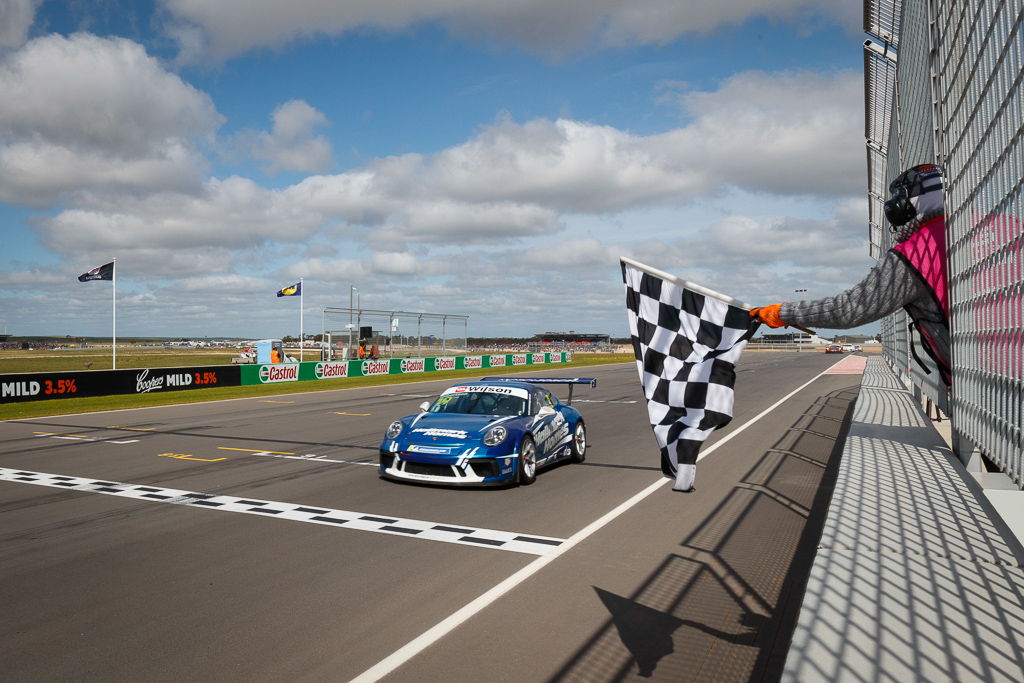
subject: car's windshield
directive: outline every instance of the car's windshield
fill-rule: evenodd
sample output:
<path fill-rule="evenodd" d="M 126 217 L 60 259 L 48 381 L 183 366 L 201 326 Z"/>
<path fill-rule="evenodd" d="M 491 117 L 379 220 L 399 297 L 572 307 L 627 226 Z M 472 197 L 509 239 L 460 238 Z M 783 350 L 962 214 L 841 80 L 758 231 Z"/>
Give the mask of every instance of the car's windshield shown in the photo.
<path fill-rule="evenodd" d="M 481 414 L 509 416 L 518 416 L 526 414 L 526 399 L 519 396 L 495 393 L 466 391 L 465 392 L 444 394 L 437 399 L 430 408 L 429 413 Z"/>

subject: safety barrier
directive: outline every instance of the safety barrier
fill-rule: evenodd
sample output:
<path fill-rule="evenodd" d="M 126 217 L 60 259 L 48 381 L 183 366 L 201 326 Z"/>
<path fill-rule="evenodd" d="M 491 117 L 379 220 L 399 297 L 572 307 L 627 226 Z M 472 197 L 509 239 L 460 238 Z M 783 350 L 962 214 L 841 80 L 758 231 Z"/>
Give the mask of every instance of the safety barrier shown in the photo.
<path fill-rule="evenodd" d="M 881 213 L 888 181 L 910 165 L 934 161 L 946 166 L 946 237 L 953 371 L 953 388 L 949 396 L 937 372 L 924 373 L 912 356 L 926 357 L 907 330 L 907 317 L 900 311 L 881 324 L 886 358 L 919 394 L 939 405 L 951 417 L 953 448 L 963 461 L 976 463 L 975 451 L 989 458 L 1019 486 L 1024 486 L 1024 359 L 1024 219 L 1024 109 L 1020 106 L 1022 91 L 1024 1 L 988 2 L 980 0 L 868 0 L 865 4 L 865 31 L 877 39 L 865 48 L 868 159 L 872 254 L 877 257 L 893 245 Z"/>
<path fill-rule="evenodd" d="M 355 360 L 341 361 L 327 361 L 280 364 L 249 365 L 241 366 L 241 385 L 251 385 L 386 375 L 401 375 L 459 370 L 490 369 L 502 367 L 529 366 L 570 362 L 572 355 L 569 351 L 534 353 L 485 354 L 479 355 Z"/>
<path fill-rule="evenodd" d="M 125 394 L 157 393 L 222 386 L 257 385 L 284 382 L 437 372 L 566 363 L 572 360 L 572 352 L 545 352 L 366 360 L 310 362 L 231 366 L 182 367 L 10 374 L 0 376 L 0 404 L 29 401 Z"/>
<path fill-rule="evenodd" d="M 74 371 L 46 373 L 27 373 L 0 375 L 0 404 L 28 401 L 103 396 L 107 395 L 155 393 L 222 386 L 240 386 L 241 376 L 238 366 L 202 366 L 194 367 L 152 368 L 121 370 Z"/>

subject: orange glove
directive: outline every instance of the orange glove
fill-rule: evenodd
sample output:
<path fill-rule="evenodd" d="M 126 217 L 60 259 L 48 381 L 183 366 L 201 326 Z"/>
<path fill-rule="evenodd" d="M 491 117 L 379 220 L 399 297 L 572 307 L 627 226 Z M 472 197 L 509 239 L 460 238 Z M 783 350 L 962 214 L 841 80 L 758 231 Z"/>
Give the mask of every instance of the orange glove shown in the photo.
<path fill-rule="evenodd" d="M 750 310 L 750 317 L 755 318 L 773 328 L 785 327 L 787 324 L 783 322 L 779 316 L 779 312 L 783 303 L 779 303 L 763 307 L 757 307 Z"/>

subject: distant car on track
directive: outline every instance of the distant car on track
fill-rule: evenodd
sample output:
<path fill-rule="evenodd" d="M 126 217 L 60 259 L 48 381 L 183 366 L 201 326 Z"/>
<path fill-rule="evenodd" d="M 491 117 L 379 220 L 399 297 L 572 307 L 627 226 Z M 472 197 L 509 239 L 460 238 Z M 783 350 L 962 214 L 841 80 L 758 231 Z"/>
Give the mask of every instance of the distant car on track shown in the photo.
<path fill-rule="evenodd" d="M 482 486 L 512 484 L 528 485 L 535 482 L 538 469 L 562 460 L 582 462 L 586 454 L 586 428 L 582 415 L 571 404 L 572 387 L 578 383 L 596 387 L 596 378 L 514 378 L 490 377 L 475 381 L 469 380 L 452 385 L 432 402 L 423 402 L 420 414 L 405 416 L 391 423 L 380 446 L 379 473 L 386 478 L 433 484 Z M 553 385 L 569 385 L 569 400 L 564 404 L 547 387 Z"/>
<path fill-rule="evenodd" d="M 843 346 L 839 344 L 831 344 L 825 348 L 825 353 L 843 353 L 844 351 Z"/>

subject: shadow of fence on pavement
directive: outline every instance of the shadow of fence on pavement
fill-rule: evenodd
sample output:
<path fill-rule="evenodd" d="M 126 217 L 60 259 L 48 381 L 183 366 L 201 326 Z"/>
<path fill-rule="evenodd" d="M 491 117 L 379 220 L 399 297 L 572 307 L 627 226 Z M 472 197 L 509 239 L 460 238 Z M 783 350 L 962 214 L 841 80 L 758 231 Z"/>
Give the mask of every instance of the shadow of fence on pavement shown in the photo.
<path fill-rule="evenodd" d="M 781 674 L 822 528 L 858 388 L 850 387 L 821 397 L 764 453 L 703 521 L 681 543 L 681 550 L 665 557 L 633 594 L 625 598 L 595 585 L 595 596 L 609 612 L 609 618 L 550 680 L 554 681 L 699 680 L 777 680 Z"/>

